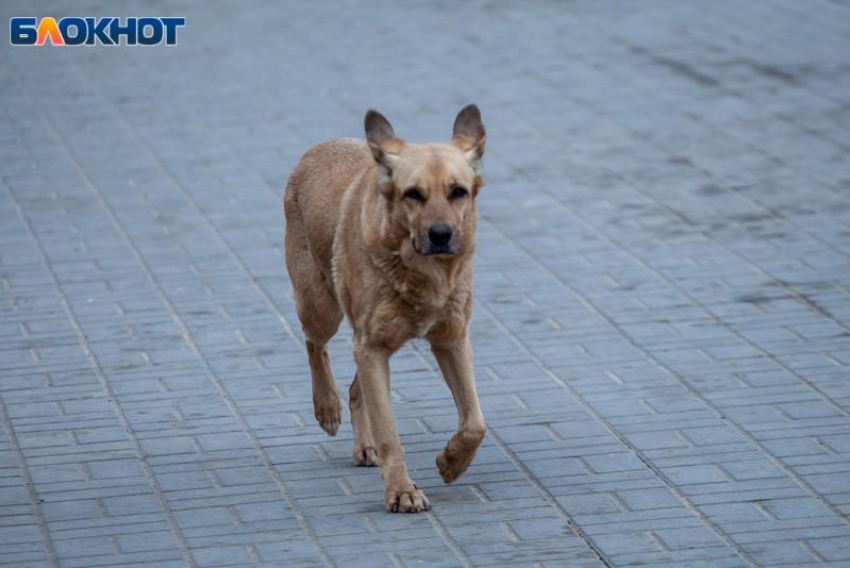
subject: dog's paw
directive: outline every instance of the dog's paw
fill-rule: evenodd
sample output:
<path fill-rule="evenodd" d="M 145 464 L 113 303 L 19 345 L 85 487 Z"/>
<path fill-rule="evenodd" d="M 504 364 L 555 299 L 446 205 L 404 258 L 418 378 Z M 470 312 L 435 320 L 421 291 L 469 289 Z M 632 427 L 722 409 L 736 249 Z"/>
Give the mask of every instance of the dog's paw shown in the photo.
<path fill-rule="evenodd" d="M 355 449 L 353 453 L 353 459 L 356 465 L 361 466 L 377 466 L 377 455 L 375 447 L 366 447 L 361 449 Z"/>
<path fill-rule="evenodd" d="M 440 474 L 445 483 L 452 483 L 466 471 L 475 456 L 475 452 L 457 452 L 446 448 L 436 457 L 436 464 Z"/>
<path fill-rule="evenodd" d="M 414 513 L 430 510 L 430 502 L 422 491 L 415 484 L 411 483 L 399 489 L 387 489 L 385 493 L 385 505 L 387 511 L 395 513 Z"/>
<path fill-rule="evenodd" d="M 343 412 L 341 401 L 338 397 L 320 401 L 314 400 L 314 415 L 319 424 L 326 433 L 331 436 L 335 436 L 337 433 L 341 424 Z"/>
<path fill-rule="evenodd" d="M 442 452 L 436 457 L 436 464 L 445 483 L 452 483 L 465 472 L 472 462 L 485 436 L 486 427 L 461 429 L 453 435 Z"/>

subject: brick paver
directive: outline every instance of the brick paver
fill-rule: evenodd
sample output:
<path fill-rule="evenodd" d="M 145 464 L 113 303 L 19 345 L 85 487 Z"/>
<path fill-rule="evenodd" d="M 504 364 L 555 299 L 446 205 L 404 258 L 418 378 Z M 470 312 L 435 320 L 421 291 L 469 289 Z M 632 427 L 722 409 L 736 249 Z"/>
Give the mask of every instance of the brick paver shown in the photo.
<path fill-rule="evenodd" d="M 850 3 L 839 0 L 578 2 L 515 3 L 231 2 L 134 6 L 111 3 L 3 3 L 1 16 L 186 15 L 187 24 L 174 48 L 12 48 L 3 37 L 0 90 L 0 566 L 564 566 L 850 566 Z M 282 258 L 282 187 L 299 154 L 323 139 L 361 135 L 362 115 L 372 106 L 390 117 L 398 133 L 415 141 L 445 139 L 457 109 L 472 100 L 482 108 L 489 133 L 472 332 L 480 396 L 490 430 L 475 464 L 454 486 L 444 486 L 432 462 L 457 422 L 454 407 L 425 345 L 414 343 L 392 359 L 394 406 L 412 474 L 434 504 L 427 515 L 390 515 L 383 511 L 379 476 L 350 462 L 351 425 L 328 439 L 312 419 L 309 376 Z M 349 331 L 343 330 L 331 345 L 333 364 L 342 392 L 353 375 Z"/>

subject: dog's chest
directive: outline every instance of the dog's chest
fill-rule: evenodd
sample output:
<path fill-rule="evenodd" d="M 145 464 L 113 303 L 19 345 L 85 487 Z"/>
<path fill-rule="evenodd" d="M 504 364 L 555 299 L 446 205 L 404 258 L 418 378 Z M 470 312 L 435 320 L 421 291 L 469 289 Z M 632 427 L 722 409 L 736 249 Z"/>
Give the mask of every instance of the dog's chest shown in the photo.
<path fill-rule="evenodd" d="M 429 333 L 436 323 L 436 318 L 429 318 L 415 322 L 414 327 L 414 331 L 411 335 L 411 337 L 423 338 Z"/>
<path fill-rule="evenodd" d="M 409 338 L 424 338 L 437 324 L 446 304 L 446 294 L 423 293 L 420 289 L 418 294 L 407 295 L 404 299 L 404 307 L 399 311 L 406 315 L 409 331 Z"/>

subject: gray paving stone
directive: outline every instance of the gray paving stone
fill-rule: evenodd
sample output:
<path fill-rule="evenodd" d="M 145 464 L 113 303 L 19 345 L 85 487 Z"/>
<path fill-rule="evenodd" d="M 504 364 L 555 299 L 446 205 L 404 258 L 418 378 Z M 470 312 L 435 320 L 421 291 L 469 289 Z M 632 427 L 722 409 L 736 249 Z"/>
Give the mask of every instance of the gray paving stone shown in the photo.
<path fill-rule="evenodd" d="M 850 444 L 850 279 L 848 46 L 846 1 L 595 2 L 512 4 L 473 2 L 456 5 L 357 2 L 170 5 L 166 11 L 188 18 L 175 48 L 6 48 L 0 59 L 0 548 L 3 566 L 621 566 L 846 566 L 850 560 Z M 285 177 L 304 150 L 324 139 L 360 135 L 364 110 L 378 107 L 412 140 L 443 139 L 456 109 L 471 100 L 481 105 L 488 127 L 487 184 L 481 195 L 473 341 L 479 390 L 491 433 L 470 471 L 453 486 L 443 486 L 432 461 L 456 424 L 456 412 L 424 344 L 405 349 L 392 360 L 394 407 L 412 471 L 435 505 L 427 517 L 384 514 L 379 477 L 350 463 L 351 425 L 329 440 L 312 421 L 308 372 L 283 261 L 281 199 Z M 330 345 L 341 392 L 354 373 L 347 327 Z M 48 2 L 35 7 L 17 0 L 3 4 L 0 15 L 75 15 Z M 130 5 L 87 2 L 83 13 L 97 15 L 137 13 Z"/>

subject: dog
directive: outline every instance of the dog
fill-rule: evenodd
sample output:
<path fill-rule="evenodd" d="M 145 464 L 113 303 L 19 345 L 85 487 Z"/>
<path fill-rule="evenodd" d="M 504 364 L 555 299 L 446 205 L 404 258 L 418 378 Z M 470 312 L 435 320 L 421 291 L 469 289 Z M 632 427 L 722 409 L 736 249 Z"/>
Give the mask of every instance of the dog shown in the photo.
<path fill-rule="evenodd" d="M 326 347 L 345 314 L 353 329 L 353 354 L 357 369 L 349 390 L 349 404 L 354 435 L 353 459 L 358 466 L 378 465 L 384 484 L 384 505 L 389 512 L 418 512 L 430 509 L 429 500 L 408 475 L 402 447 L 391 408 L 389 358 L 410 339 L 426 338 L 453 396 L 459 414 L 459 426 L 435 461 L 444 482 L 452 483 L 468 468 L 485 436 L 486 428 L 475 386 L 473 355 L 468 334 L 473 302 L 472 273 L 478 194 L 484 183 L 480 168 L 487 134 L 478 107 L 471 103 L 457 114 L 450 142 L 415 145 L 398 138 L 386 117 L 371 109 L 365 116 L 366 141 L 344 138 L 322 143 L 306 152 L 290 175 L 285 192 L 285 260 L 293 288 L 293 296 L 304 333 L 311 375 L 315 419 L 330 436 L 336 435 L 342 420 L 342 401 L 334 380 Z"/>

